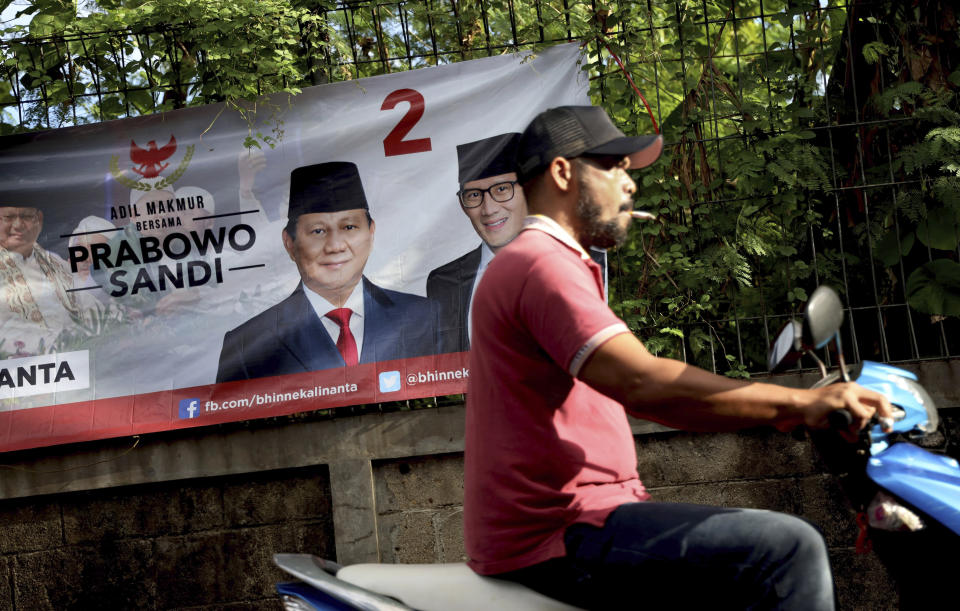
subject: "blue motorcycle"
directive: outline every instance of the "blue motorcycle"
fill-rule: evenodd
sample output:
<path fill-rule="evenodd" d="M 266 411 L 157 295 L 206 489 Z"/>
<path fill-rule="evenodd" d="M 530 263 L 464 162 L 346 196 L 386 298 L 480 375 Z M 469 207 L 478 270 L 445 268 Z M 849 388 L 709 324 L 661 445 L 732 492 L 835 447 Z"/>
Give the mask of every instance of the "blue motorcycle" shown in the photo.
<path fill-rule="evenodd" d="M 852 381 L 886 396 L 895 408 L 893 421 L 873 423 L 861 436 L 860 443 L 840 449 L 839 454 L 846 454 L 847 469 L 854 477 L 847 487 L 854 505 L 858 505 L 861 531 L 858 548 L 865 552 L 872 545 L 896 581 L 900 592 L 900 608 L 922 609 L 935 608 L 954 598 L 951 579 L 960 575 L 960 465 L 956 459 L 919 447 L 938 431 L 939 415 L 933 400 L 912 372 L 885 364 L 867 361 L 849 367 L 845 362 L 839 331 L 843 318 L 843 308 L 837 293 L 828 287 L 820 287 L 809 298 L 802 321 L 789 322 L 777 337 L 769 353 L 768 364 L 772 372 L 784 371 L 795 366 L 801 357 L 807 356 L 818 363 L 822 376 L 815 387 L 843 381 Z M 814 352 L 830 345 L 834 347 L 838 363 L 837 370 L 831 373 Z M 833 427 L 843 429 L 851 423 L 849 414 L 841 411 L 831 414 Z"/>

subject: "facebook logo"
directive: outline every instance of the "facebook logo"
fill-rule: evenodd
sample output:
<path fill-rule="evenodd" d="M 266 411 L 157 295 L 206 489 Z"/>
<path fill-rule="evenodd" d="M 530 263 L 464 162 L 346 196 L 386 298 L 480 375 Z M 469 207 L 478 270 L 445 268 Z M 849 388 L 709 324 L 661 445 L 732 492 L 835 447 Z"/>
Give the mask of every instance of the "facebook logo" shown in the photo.
<path fill-rule="evenodd" d="M 391 371 L 381 372 L 379 375 L 379 386 L 380 392 L 390 392 L 399 391 L 401 388 L 401 379 L 399 371 Z"/>
<path fill-rule="evenodd" d="M 197 417 L 199 415 L 200 407 L 199 399 L 193 398 L 189 399 L 182 399 L 179 403 L 179 417 L 182 419 L 188 419 Z"/>

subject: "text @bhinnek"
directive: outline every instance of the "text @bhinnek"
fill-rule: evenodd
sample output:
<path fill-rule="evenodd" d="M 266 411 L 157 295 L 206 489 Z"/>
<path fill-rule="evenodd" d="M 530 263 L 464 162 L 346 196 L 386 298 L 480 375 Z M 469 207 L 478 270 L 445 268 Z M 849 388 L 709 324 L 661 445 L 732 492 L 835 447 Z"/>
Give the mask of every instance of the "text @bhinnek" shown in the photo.
<path fill-rule="evenodd" d="M 408 386 L 413 386 L 419 384 L 423 384 L 465 379 L 469 378 L 469 370 L 466 366 L 453 370 L 439 371 L 435 370 L 431 371 L 426 371 L 408 372 L 406 378 Z"/>

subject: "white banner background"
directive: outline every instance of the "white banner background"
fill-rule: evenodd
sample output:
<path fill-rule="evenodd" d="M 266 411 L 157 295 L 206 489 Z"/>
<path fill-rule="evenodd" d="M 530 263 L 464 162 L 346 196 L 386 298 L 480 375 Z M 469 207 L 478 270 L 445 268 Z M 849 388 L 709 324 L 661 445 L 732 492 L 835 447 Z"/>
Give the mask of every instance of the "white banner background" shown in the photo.
<path fill-rule="evenodd" d="M 139 194 L 118 183 L 109 170 L 112 156 L 129 177 L 131 141 L 144 148 L 151 140 L 162 146 L 175 134 L 178 148 L 163 176 L 169 176 L 192 144 L 194 156 L 172 189 L 199 188 L 212 194 L 217 215 L 260 207 L 262 211 L 221 220 L 226 227 L 242 222 L 255 226 L 257 241 L 250 251 L 223 254 L 224 282 L 151 294 L 152 304 L 140 314 L 131 297 L 105 298 L 128 310 L 94 337 L 67 342 L 61 350 L 90 350 L 90 388 L 3 400 L 0 411 L 147 393 L 214 384 L 224 332 L 289 296 L 301 279 L 283 248 L 280 233 L 285 223 L 290 172 L 297 167 L 330 161 L 356 162 L 377 231 L 364 275 L 382 287 L 424 296 L 427 273 L 477 247 L 481 241 L 457 203 L 457 145 L 508 132 L 520 132 L 537 113 L 551 106 L 588 103 L 586 74 L 578 67 L 576 43 L 551 48 L 536 57 L 508 55 L 311 88 L 291 99 L 276 95 L 259 102 L 256 129 L 268 134 L 279 118 L 284 133 L 277 147 L 251 152 L 242 146 L 248 127 L 235 112 L 212 106 L 0 140 L 0 191 L 9 206 L 36 206 L 44 212 L 43 228 L 38 243 L 67 259 L 67 236 L 88 214 L 109 218 Z M 412 89 L 424 97 L 423 114 L 403 140 L 430 138 L 430 151 L 385 157 L 384 140 L 411 108 L 406 102 L 382 111 L 385 98 L 399 89 Z M 11 363 L 14 337 L 7 337 L 1 346 Z M 229 273 L 227 266 L 262 265 L 255 268 Z M 240 190 L 252 178 L 252 194 Z"/>

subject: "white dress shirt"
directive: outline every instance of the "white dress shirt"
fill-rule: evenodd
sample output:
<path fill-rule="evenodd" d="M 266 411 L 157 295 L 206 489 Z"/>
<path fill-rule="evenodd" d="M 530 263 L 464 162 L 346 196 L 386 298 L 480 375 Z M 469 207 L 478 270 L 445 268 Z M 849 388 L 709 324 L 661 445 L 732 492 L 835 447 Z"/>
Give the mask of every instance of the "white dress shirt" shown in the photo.
<path fill-rule="evenodd" d="M 481 258 L 470 294 L 471 296 L 470 301 L 471 305 L 468 309 L 468 338 L 472 341 L 472 298 L 487 267 L 492 260 L 495 254 L 485 242 L 481 244 Z"/>
<path fill-rule="evenodd" d="M 350 309 L 352 313 L 349 322 L 350 330 L 356 342 L 358 361 L 361 357 L 364 329 L 363 318 L 364 314 L 363 285 L 362 278 L 345 301 L 342 307 Z M 330 312 L 338 307 L 310 289 L 303 283 L 304 293 L 327 332 L 336 344 L 339 338 L 340 328 L 338 323 L 326 316 Z"/>

